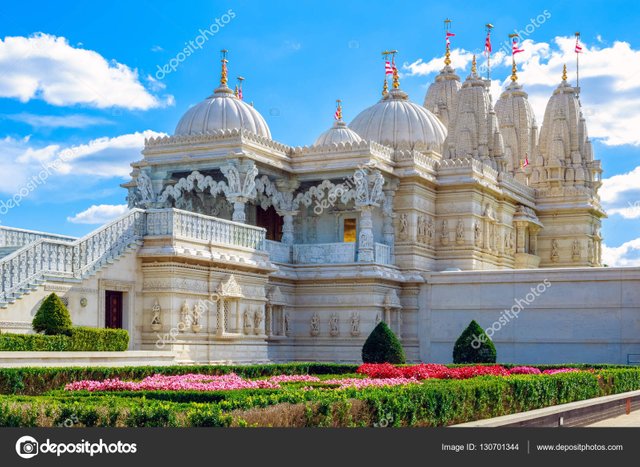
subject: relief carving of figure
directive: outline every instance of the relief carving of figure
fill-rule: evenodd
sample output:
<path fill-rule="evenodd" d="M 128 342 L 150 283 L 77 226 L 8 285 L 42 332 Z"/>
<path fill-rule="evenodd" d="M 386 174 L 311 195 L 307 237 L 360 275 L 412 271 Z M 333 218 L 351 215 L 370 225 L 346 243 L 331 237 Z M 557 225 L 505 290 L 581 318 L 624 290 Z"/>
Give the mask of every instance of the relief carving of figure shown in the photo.
<path fill-rule="evenodd" d="M 445 218 L 442 223 L 441 244 L 444 245 L 448 245 L 449 241 L 449 231 L 448 222 Z"/>
<path fill-rule="evenodd" d="M 360 334 L 360 318 L 359 313 L 355 312 L 351 314 L 351 335 L 355 337 L 359 336 Z"/>
<path fill-rule="evenodd" d="M 422 243 L 426 243 L 427 232 L 426 231 L 426 220 L 424 215 L 418 215 L 417 222 L 417 240 Z"/>
<path fill-rule="evenodd" d="M 399 239 L 404 240 L 407 238 L 408 232 L 408 217 L 406 213 L 402 213 L 400 216 L 399 221 Z"/>
<path fill-rule="evenodd" d="M 251 318 L 248 310 L 245 310 L 243 314 L 243 324 L 244 334 L 250 334 L 252 326 Z"/>
<path fill-rule="evenodd" d="M 254 314 L 254 334 L 259 335 L 261 332 L 261 326 L 263 319 L 262 311 L 259 309 L 257 309 Z"/>
<path fill-rule="evenodd" d="M 581 252 L 580 243 L 577 239 L 573 241 L 572 246 L 572 258 L 575 262 L 576 261 L 580 260 L 581 256 Z"/>
<path fill-rule="evenodd" d="M 427 228 L 427 244 L 431 245 L 433 241 L 435 234 L 435 228 L 433 220 L 431 217 L 428 217 Z"/>
<path fill-rule="evenodd" d="M 190 309 L 188 304 L 186 300 L 185 300 L 182 306 L 180 311 L 182 327 L 181 326 L 181 331 L 184 332 L 184 328 L 190 324 Z"/>
<path fill-rule="evenodd" d="M 310 332 L 311 336 L 318 336 L 320 332 L 320 323 L 319 316 L 315 312 L 311 318 L 310 327 Z"/>
<path fill-rule="evenodd" d="M 339 335 L 339 319 L 337 313 L 333 313 L 330 318 L 329 322 L 330 334 L 333 338 Z"/>
<path fill-rule="evenodd" d="M 458 244 L 463 244 L 464 242 L 464 224 L 462 219 L 459 219 L 456 228 L 456 240 Z"/>
<path fill-rule="evenodd" d="M 152 308 L 152 317 L 151 326 L 154 331 L 160 330 L 161 326 L 161 322 L 160 318 L 161 308 L 159 304 L 158 300 L 156 300 Z"/>
<path fill-rule="evenodd" d="M 552 242 L 551 247 L 550 260 L 554 262 L 558 262 L 559 260 L 559 243 L 557 239 L 553 239 Z"/>

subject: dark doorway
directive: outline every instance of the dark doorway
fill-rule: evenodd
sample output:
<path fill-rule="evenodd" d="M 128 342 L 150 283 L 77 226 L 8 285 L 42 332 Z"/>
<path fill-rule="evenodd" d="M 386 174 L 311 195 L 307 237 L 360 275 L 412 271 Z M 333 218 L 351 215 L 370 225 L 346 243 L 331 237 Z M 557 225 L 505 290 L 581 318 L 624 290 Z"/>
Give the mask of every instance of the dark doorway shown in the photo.
<path fill-rule="evenodd" d="M 275 209 L 271 205 L 266 211 L 259 206 L 257 206 L 256 223 L 258 227 L 262 227 L 266 229 L 266 240 L 281 241 L 283 220 L 277 213 Z"/>
<path fill-rule="evenodd" d="M 123 325 L 123 292 L 115 291 L 105 291 L 105 328 L 122 329 Z"/>

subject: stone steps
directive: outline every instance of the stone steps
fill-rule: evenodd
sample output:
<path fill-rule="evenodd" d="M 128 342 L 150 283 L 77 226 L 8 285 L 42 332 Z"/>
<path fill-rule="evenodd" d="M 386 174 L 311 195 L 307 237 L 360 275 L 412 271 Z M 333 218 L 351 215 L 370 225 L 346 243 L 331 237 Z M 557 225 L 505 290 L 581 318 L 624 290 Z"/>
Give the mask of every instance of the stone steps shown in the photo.
<path fill-rule="evenodd" d="M 143 244 L 143 240 L 138 240 L 131 243 L 123 250 L 121 254 L 114 256 L 107 256 L 101 259 L 97 262 L 88 270 L 84 272 L 80 278 L 71 277 L 62 275 L 52 274 L 44 274 L 40 277 L 27 284 L 15 293 L 5 301 L 0 301 L 0 309 L 6 309 L 24 296 L 32 293 L 38 290 L 46 282 L 53 282 L 74 283 L 78 284 L 98 273 L 106 267 L 114 264 L 129 252 L 136 250 Z"/>

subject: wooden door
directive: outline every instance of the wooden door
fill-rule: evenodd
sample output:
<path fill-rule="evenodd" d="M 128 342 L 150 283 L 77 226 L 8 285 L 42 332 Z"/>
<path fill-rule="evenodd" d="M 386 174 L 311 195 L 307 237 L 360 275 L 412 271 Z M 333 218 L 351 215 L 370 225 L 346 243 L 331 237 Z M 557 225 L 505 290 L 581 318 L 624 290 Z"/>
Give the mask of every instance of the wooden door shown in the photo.
<path fill-rule="evenodd" d="M 107 328 L 122 329 L 123 323 L 123 292 L 113 291 L 105 291 L 105 327 Z"/>

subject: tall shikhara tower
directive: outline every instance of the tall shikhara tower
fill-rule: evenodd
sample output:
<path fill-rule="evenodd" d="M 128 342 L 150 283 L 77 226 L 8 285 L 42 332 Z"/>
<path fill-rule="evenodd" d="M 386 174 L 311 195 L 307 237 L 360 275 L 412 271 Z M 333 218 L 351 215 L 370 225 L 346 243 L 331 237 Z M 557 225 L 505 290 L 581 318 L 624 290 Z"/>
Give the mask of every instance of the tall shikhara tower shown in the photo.
<path fill-rule="evenodd" d="M 601 237 L 600 233 L 601 219 L 606 216 L 599 202 L 598 190 L 601 185 L 601 162 L 594 159 L 591 143 L 588 137 L 577 89 L 568 84 L 565 65 L 561 82 L 547 104 L 536 154 L 532 164 L 530 183 L 536 190 L 537 211 L 544 228 L 540 235 L 541 266 L 599 266 L 601 262 Z"/>

